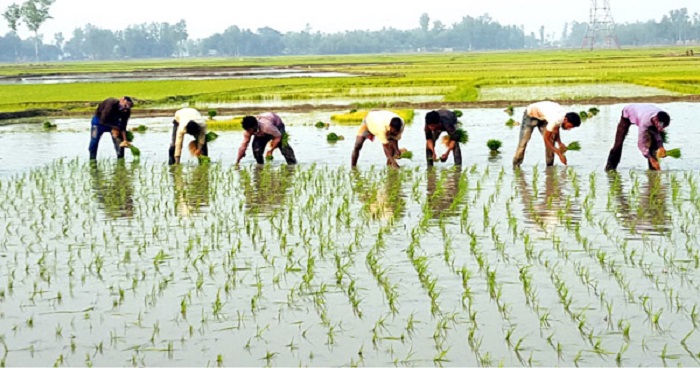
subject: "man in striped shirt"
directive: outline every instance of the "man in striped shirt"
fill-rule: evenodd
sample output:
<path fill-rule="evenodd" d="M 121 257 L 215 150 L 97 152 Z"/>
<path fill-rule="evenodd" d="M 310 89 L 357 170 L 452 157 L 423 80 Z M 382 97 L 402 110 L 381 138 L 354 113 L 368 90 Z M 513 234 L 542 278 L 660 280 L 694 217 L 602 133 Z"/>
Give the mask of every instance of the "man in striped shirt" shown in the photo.
<path fill-rule="evenodd" d="M 560 136 L 560 129 L 569 130 L 580 126 L 581 122 L 580 117 L 576 112 L 566 112 L 562 106 L 557 103 L 550 101 L 543 101 L 531 104 L 526 109 L 523 116 L 521 127 L 519 144 L 513 159 L 513 166 L 518 167 L 522 164 L 526 148 L 532 133 L 535 128 L 539 129 L 543 136 L 545 147 L 546 166 L 553 166 L 555 153 L 563 164 L 566 165 L 567 161 L 564 155 L 567 148 L 561 141 Z M 554 145 L 558 144 L 558 148 Z"/>
<path fill-rule="evenodd" d="M 621 158 L 623 144 L 629 130 L 630 126 L 634 124 L 638 127 L 638 135 L 637 142 L 638 148 L 642 154 L 647 159 L 649 170 L 660 170 L 660 165 L 657 158 L 662 158 L 666 156 L 666 151 L 664 147 L 661 132 L 670 125 L 670 115 L 653 104 L 641 103 L 635 103 L 627 105 L 623 108 L 621 118 L 616 131 L 615 143 L 610 151 L 605 170 L 616 170 Z"/>

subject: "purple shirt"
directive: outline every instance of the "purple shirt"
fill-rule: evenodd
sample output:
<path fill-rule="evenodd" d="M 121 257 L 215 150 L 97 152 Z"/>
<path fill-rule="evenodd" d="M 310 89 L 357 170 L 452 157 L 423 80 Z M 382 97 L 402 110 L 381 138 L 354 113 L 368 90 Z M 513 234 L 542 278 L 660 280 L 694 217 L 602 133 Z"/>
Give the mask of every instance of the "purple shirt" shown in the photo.
<path fill-rule="evenodd" d="M 251 134 L 244 130 L 244 139 L 239 149 L 239 157 L 243 154 L 247 148 L 253 135 L 263 137 L 261 136 L 270 135 L 274 138 L 278 138 L 282 136 L 279 128 L 284 128 L 284 124 L 281 118 L 276 114 L 272 112 L 267 112 L 256 116 L 259 125 L 259 129 L 255 134 Z"/>
<path fill-rule="evenodd" d="M 647 158 L 651 157 L 650 148 L 650 139 L 655 139 L 656 143 L 659 148 L 663 147 L 663 141 L 660 133 L 664 128 L 661 126 L 657 126 L 652 122 L 652 118 L 656 116 L 659 112 L 663 111 L 653 104 L 643 103 L 634 103 L 626 106 L 622 111 L 622 117 L 628 119 L 633 124 L 638 126 L 638 147 L 642 154 Z M 649 129 L 653 127 L 657 129 Z"/>

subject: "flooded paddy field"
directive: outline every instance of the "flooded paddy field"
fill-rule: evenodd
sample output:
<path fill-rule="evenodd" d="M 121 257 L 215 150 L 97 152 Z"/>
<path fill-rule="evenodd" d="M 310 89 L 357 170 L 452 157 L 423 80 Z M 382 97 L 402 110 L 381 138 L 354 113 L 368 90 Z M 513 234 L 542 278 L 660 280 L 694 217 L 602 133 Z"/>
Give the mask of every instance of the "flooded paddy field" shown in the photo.
<path fill-rule="evenodd" d="M 232 165 L 242 132 L 222 132 L 210 148 L 212 164 L 200 166 L 185 152 L 180 167 L 167 166 L 170 118 L 135 119 L 129 124 L 150 126 L 133 141 L 143 152 L 140 160 L 115 161 L 109 137 L 102 139 L 97 165 L 88 164 L 89 119 L 53 120 L 58 129 L 46 131 L 39 125 L 0 126 L 0 233 L 0 356 L 6 365 L 160 365 L 177 366 L 230 365 L 458 366 L 499 365 L 567 366 L 700 365 L 700 313 L 698 219 L 700 212 L 698 153 L 691 144 L 700 138 L 693 124 L 697 103 L 660 104 L 672 117 L 667 148 L 683 148 L 683 159 L 662 161 L 663 173 L 648 172 L 636 145 L 636 127 L 631 129 L 617 174 L 603 171 L 622 105 L 597 106 L 601 113 L 562 135 L 563 142 L 579 141 L 584 149 L 566 154 L 571 165 L 544 168 L 544 146 L 538 132 L 533 135 L 521 171 L 509 167 L 520 130 L 503 125 L 509 117 L 502 109 L 464 109 L 461 120 L 471 139 L 462 149 L 464 166 L 456 169 L 449 162 L 428 170 L 422 157 L 424 110 L 419 110 L 400 143 L 415 153 L 399 170 L 386 170 L 379 143 L 366 142 L 356 171 L 348 168 L 356 126 L 312 127 L 316 121 L 329 121 L 330 113 L 279 113 L 286 122 L 300 166 L 287 167 L 278 153 L 271 165 L 253 166 L 250 152 L 239 168 Z M 501 154 L 491 155 L 485 144 L 488 139 L 502 139 Z M 324 138 L 329 131 L 346 136 L 345 141 L 329 144 Z M 519 120 L 525 106 L 515 107 L 514 119 Z M 573 111 L 587 110 L 590 106 L 570 106 Z"/>

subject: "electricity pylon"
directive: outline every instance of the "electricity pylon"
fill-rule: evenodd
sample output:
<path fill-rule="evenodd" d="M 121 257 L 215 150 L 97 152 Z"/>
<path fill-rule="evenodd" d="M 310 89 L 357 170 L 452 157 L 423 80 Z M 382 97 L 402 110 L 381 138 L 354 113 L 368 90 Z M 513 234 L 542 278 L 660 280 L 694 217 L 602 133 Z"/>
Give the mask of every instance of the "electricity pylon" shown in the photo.
<path fill-rule="evenodd" d="M 591 50 L 598 46 L 603 46 L 609 48 L 615 47 L 619 49 L 619 44 L 617 38 L 614 33 L 614 23 L 610 9 L 610 0 L 591 0 L 590 18 L 586 34 L 583 40 L 582 48 L 588 48 Z"/>

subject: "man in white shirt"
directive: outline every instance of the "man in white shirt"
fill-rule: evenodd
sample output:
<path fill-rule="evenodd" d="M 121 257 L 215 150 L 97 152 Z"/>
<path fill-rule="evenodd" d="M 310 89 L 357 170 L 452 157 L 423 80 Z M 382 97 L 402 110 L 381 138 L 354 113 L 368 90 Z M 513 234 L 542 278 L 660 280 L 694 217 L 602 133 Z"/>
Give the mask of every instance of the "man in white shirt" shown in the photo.
<path fill-rule="evenodd" d="M 401 155 L 398 142 L 401 138 L 405 125 L 402 119 L 396 114 L 390 111 L 384 110 L 374 110 L 369 112 L 364 119 L 358 131 L 351 159 L 351 166 L 356 167 L 359 157 L 359 153 L 366 139 L 370 139 L 372 141 L 376 138 L 383 146 L 384 152 L 387 158 L 387 165 L 396 168 L 400 167 L 395 160 Z"/>
<path fill-rule="evenodd" d="M 537 127 L 543 136 L 545 147 L 546 166 L 553 166 L 555 152 L 565 166 L 568 163 L 564 154 L 567 148 L 560 140 L 560 128 L 567 130 L 580 126 L 581 122 L 580 116 L 574 112 L 566 112 L 562 106 L 557 103 L 550 101 L 542 101 L 536 103 L 530 104 L 526 109 L 523 116 L 521 127 L 519 144 L 513 159 L 513 166 L 518 167 L 522 164 L 526 148 L 534 129 Z M 555 142 L 559 147 L 555 147 Z"/>
<path fill-rule="evenodd" d="M 183 142 L 185 134 L 190 134 L 196 139 L 190 143 L 190 151 L 194 157 L 198 157 L 201 155 L 208 156 L 208 149 L 206 141 L 206 136 L 207 130 L 205 121 L 200 113 L 196 109 L 190 108 L 184 108 L 176 111 L 173 126 L 172 137 L 169 152 L 169 165 L 180 164 Z"/>

